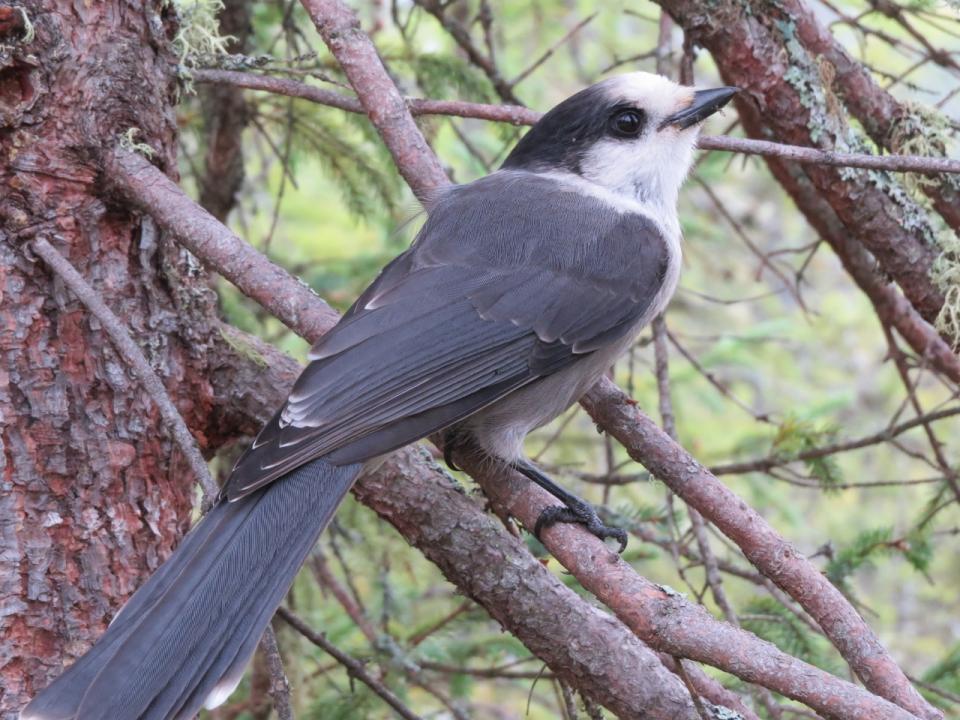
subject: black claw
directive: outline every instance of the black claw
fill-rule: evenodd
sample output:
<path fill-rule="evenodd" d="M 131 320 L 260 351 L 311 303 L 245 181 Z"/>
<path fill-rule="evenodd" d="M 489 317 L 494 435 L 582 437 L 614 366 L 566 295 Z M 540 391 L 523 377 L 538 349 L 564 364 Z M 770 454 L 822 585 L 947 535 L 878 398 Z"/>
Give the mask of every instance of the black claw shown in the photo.
<path fill-rule="evenodd" d="M 461 471 L 454 461 L 452 456 L 455 449 L 455 444 L 452 440 L 452 438 L 448 438 L 444 444 L 443 456 L 445 463 L 451 471 Z"/>
<path fill-rule="evenodd" d="M 594 508 L 587 503 L 582 501 L 568 506 L 552 506 L 543 510 L 535 523 L 534 534 L 539 541 L 542 530 L 558 522 L 583 524 L 589 532 L 600 539 L 613 538 L 619 542 L 619 553 L 623 552 L 627 546 L 628 536 L 624 530 L 605 525 L 600 519 Z"/>

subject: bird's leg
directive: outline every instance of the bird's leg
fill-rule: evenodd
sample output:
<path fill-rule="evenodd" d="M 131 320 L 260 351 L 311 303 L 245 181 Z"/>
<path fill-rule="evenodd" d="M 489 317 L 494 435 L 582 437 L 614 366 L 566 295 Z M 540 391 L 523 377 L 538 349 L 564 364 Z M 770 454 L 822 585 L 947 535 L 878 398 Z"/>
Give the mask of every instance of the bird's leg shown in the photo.
<path fill-rule="evenodd" d="M 535 524 L 534 535 L 539 539 L 542 530 L 558 522 L 579 523 L 583 525 L 594 535 L 602 540 L 611 537 L 619 541 L 619 552 L 623 552 L 627 544 L 627 535 L 624 530 L 607 526 L 603 523 L 592 505 L 561 487 L 528 460 L 524 459 L 510 463 L 511 467 L 521 473 L 560 500 L 564 505 L 549 507 L 542 511 Z"/>

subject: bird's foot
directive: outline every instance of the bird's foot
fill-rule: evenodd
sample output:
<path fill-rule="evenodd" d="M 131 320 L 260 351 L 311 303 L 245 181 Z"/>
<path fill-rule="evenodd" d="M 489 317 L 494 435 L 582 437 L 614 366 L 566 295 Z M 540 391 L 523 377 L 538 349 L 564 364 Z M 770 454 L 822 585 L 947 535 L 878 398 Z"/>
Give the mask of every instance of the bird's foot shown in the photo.
<path fill-rule="evenodd" d="M 584 525 L 587 530 L 600 539 L 613 538 L 619 543 L 619 554 L 625 550 L 628 537 L 626 532 L 622 529 L 608 526 L 602 522 L 594 507 L 581 499 L 575 497 L 566 501 L 565 505 L 548 507 L 541 512 L 535 524 L 534 534 L 539 541 L 542 530 L 557 523 L 576 523 Z"/>
<path fill-rule="evenodd" d="M 467 446 L 467 437 L 455 427 L 442 431 L 442 437 L 443 455 L 444 461 L 448 468 L 453 471 L 460 471 L 461 469 L 455 462 L 453 458 L 454 453 Z"/>

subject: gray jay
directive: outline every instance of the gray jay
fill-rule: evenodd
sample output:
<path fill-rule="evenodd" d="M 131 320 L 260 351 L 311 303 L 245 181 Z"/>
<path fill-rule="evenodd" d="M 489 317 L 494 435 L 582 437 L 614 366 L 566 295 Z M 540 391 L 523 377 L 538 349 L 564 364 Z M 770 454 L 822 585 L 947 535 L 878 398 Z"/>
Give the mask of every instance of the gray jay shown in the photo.
<path fill-rule="evenodd" d="M 410 248 L 387 265 L 336 326 L 313 347 L 308 364 L 285 403 L 237 463 L 216 504 L 154 575 L 133 595 L 98 642 L 26 707 L 21 720 L 188 720 L 202 707 L 215 708 L 235 689 L 259 639 L 300 566 L 357 476 L 385 453 L 443 430 L 447 450 L 466 440 L 492 458 L 512 466 L 556 496 L 563 504 L 544 513 L 535 530 L 555 522 L 579 522 L 601 538 L 627 539 L 621 531 L 604 525 L 590 505 L 562 489 L 523 456 L 524 437 L 571 406 L 635 339 L 642 327 L 664 308 L 676 287 L 680 266 L 680 231 L 676 210 L 678 190 L 690 167 L 699 123 L 728 102 L 735 88 L 696 90 L 648 73 L 634 73 L 607 79 L 572 96 L 550 111 L 523 137 L 498 171 L 471 183 L 444 189 L 428 204 L 426 221 Z"/>

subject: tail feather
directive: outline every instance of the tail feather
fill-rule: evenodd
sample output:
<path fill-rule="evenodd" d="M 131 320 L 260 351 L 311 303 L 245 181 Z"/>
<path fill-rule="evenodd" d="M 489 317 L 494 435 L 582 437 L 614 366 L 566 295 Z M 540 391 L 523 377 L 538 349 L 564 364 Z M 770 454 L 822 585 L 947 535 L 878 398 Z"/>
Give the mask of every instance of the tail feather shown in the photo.
<path fill-rule="evenodd" d="M 293 580 L 295 574 L 361 469 L 359 464 L 338 467 L 318 459 L 295 470 L 261 490 L 234 503 L 219 503 L 185 539 L 175 552 L 122 609 L 99 642 L 28 705 L 21 714 L 21 720 L 165 720 L 193 717 L 204 703 L 222 702 L 239 680 L 262 633 Z"/>

